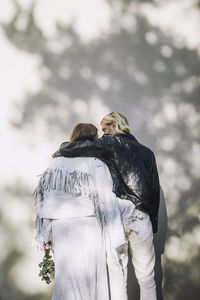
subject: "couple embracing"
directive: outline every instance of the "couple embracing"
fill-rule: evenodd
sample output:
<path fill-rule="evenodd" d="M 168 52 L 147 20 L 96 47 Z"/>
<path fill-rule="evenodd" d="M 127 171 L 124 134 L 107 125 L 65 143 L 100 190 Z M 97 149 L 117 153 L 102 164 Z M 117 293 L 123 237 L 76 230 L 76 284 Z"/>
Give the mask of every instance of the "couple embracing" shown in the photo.
<path fill-rule="evenodd" d="M 127 276 L 128 248 L 140 288 L 140 300 L 156 300 L 156 287 L 154 277 L 155 254 L 153 243 L 153 235 L 157 230 L 159 201 L 160 197 L 160 186 L 155 157 L 151 150 L 138 142 L 136 138 L 131 134 L 131 130 L 126 117 L 122 113 L 111 112 L 102 119 L 101 124 L 104 135 L 99 139 L 97 129 L 93 124 L 83 123 L 77 124 L 71 133 L 70 142 L 64 142 L 53 156 L 52 162 L 48 168 L 41 176 L 36 191 L 36 214 L 35 231 L 38 242 L 45 248 L 50 245 L 52 249 L 55 263 L 55 279 L 52 300 L 127 300 Z"/>

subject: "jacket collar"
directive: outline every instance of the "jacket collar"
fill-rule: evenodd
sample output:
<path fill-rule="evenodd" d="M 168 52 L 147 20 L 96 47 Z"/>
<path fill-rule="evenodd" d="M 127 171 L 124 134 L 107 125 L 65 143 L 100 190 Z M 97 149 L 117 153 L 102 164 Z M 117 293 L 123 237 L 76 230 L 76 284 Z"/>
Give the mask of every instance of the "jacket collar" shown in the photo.
<path fill-rule="evenodd" d="M 139 141 L 134 137 L 136 136 L 134 136 L 130 133 L 127 132 L 123 134 L 119 133 L 115 134 L 114 137 L 127 137 L 137 142 Z M 104 134 L 103 136 L 112 136 L 110 135 Z"/>

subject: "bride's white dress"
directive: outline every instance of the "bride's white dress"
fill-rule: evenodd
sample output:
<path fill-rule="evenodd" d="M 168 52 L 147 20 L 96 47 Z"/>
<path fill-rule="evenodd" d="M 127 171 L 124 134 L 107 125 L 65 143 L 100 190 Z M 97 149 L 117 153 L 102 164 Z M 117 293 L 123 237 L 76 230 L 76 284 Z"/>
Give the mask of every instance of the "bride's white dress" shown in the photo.
<path fill-rule="evenodd" d="M 36 228 L 36 237 L 39 243 L 47 242 L 51 240 L 53 245 L 55 268 L 55 279 L 52 300 L 127 300 L 125 277 L 123 273 L 123 268 L 120 257 L 123 253 L 122 249 L 126 242 L 124 231 L 117 199 L 112 190 L 112 180 L 107 167 L 104 163 L 95 158 L 69 158 L 59 157 L 54 158 L 50 166 L 43 174 L 40 179 L 36 192 L 36 205 L 37 209 Z"/>
<path fill-rule="evenodd" d="M 97 299 L 100 300 L 105 300 L 109 299 L 107 273 L 105 255 L 105 249 L 99 225 L 95 217 L 91 216 L 92 217 L 70 218 L 72 219 L 53 220 L 52 225 L 52 238 L 54 247 L 55 273 L 55 285 L 52 299 L 55 300 L 80 300 L 84 299 L 91 300 Z"/>

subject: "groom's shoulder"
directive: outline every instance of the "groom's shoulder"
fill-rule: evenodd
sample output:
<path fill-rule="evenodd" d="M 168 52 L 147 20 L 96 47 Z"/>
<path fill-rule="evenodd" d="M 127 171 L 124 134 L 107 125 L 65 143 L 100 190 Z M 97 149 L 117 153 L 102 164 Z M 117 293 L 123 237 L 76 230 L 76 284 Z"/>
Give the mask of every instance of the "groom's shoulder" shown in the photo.
<path fill-rule="evenodd" d="M 110 147 L 116 146 L 119 142 L 115 136 L 107 135 L 103 135 L 102 137 L 97 139 L 98 143 L 104 147 L 108 149 L 110 149 Z"/>
<path fill-rule="evenodd" d="M 68 141 L 64 141 L 66 142 L 61 143 L 60 147 L 66 147 L 71 143 Z"/>

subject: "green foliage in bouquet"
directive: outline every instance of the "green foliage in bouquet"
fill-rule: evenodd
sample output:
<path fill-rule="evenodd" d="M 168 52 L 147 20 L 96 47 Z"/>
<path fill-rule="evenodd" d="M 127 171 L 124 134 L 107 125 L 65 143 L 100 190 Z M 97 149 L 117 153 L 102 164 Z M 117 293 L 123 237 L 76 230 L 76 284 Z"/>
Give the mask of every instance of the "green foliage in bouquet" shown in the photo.
<path fill-rule="evenodd" d="M 39 264 L 40 270 L 39 276 L 41 276 L 41 280 L 45 281 L 47 284 L 51 283 L 51 280 L 54 279 L 55 268 L 53 259 L 51 255 L 50 254 L 50 249 L 47 249 L 45 254 L 43 258 L 43 261 Z"/>

